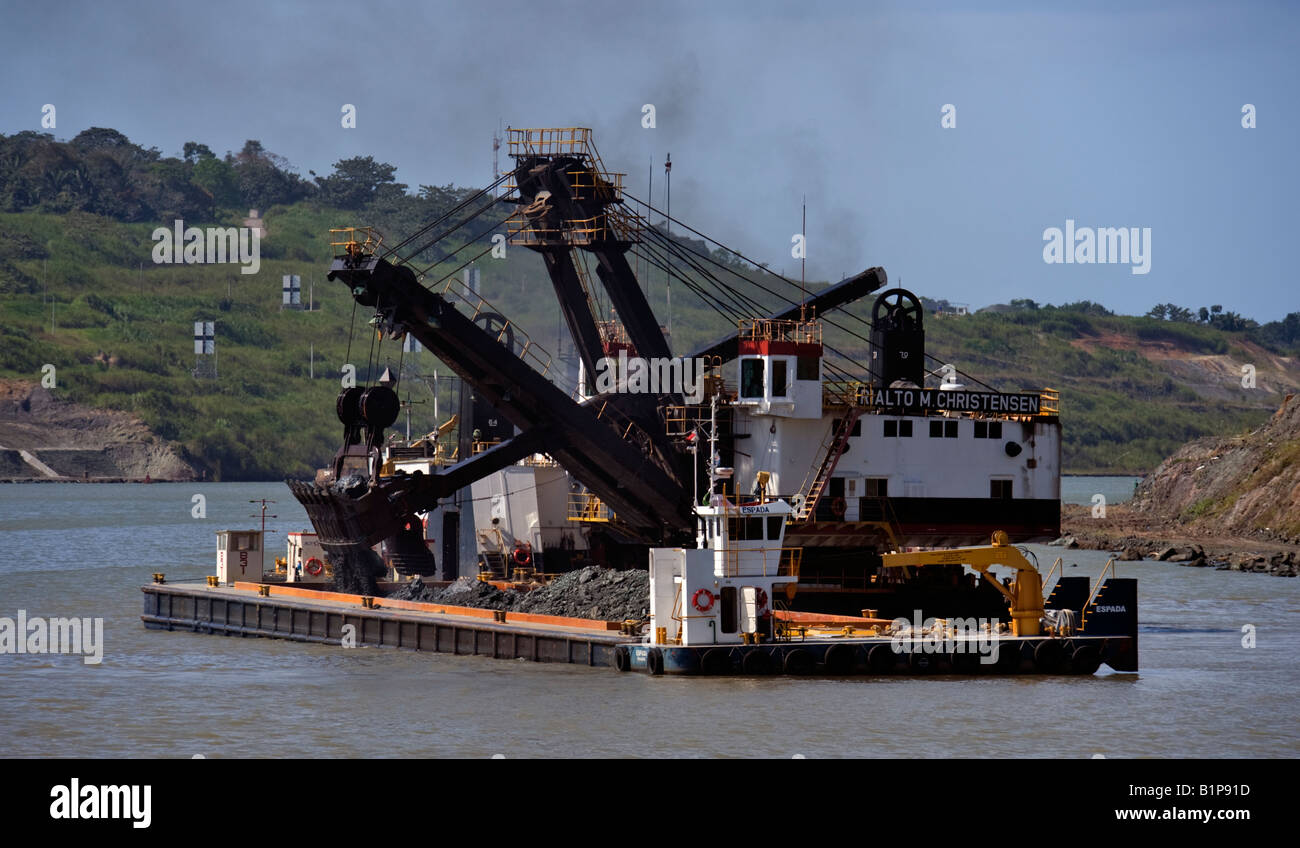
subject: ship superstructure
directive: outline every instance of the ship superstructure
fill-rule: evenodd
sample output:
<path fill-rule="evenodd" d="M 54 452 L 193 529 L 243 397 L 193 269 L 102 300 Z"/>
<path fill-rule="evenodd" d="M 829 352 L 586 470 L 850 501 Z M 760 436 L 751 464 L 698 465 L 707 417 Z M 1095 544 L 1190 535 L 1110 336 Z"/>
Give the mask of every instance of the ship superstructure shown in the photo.
<path fill-rule="evenodd" d="M 717 278 L 709 256 L 676 243 L 634 211 L 619 174 L 606 171 L 587 129 L 509 130 L 509 149 L 515 161 L 500 199 L 491 186 L 482 193 L 483 205 L 514 204 L 505 222 L 507 241 L 541 255 L 580 365 L 577 386 L 555 379 L 549 357 L 498 310 L 451 275 L 433 281 L 412 259 L 456 227 L 429 227 L 390 249 L 366 230 L 340 231 L 329 279 L 344 283 L 385 340 L 413 336 L 457 374 L 508 427 L 450 457 L 384 455 L 382 433 L 396 418 L 395 392 L 382 384 L 345 390 L 337 405 L 346 441 L 333 468 L 313 484 L 293 484 L 329 554 L 378 543 L 411 557 L 415 523 L 441 507 L 452 492 L 470 486 L 478 562 L 505 577 L 521 564 L 553 573 L 579 561 L 643 568 L 650 548 L 693 544 L 701 495 L 752 496 L 789 503 L 783 538 L 803 549 L 799 597 L 857 610 L 875 597 L 881 610 L 961 596 L 996 609 L 1002 600 L 943 565 L 912 574 L 884 568 L 880 554 L 910 547 L 981 543 L 1001 529 L 1015 542 L 1049 539 L 1059 533 L 1060 430 L 1057 395 L 1049 389 L 1011 393 L 959 384 L 956 371 L 927 367 L 921 302 L 906 289 L 888 289 L 885 271 L 876 267 L 810 294 L 782 291 L 756 271 L 741 278 L 767 293 L 749 298 L 737 281 L 710 304 L 737 320 L 733 332 L 675 356 L 628 258 L 644 259 L 686 285 Z M 824 336 L 841 328 L 840 307 L 876 295 L 864 354 L 848 358 Z M 727 491 L 710 491 L 708 468 L 732 468 Z M 465 573 L 464 563 L 446 563 L 453 546 L 443 541 L 443 576 Z M 713 448 L 702 458 L 703 426 L 711 417 Z M 351 488 L 337 485 L 348 469 L 364 472 Z"/>

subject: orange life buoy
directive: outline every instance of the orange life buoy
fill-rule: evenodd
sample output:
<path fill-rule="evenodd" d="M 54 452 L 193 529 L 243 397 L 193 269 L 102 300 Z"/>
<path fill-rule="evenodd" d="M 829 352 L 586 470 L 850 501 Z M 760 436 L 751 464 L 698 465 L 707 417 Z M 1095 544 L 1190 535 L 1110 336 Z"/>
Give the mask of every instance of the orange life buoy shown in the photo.
<path fill-rule="evenodd" d="M 312 576 L 318 576 L 324 571 L 324 564 L 319 558 L 311 557 L 305 562 L 305 571 Z"/>
<path fill-rule="evenodd" d="M 832 513 L 837 517 L 842 517 L 845 513 L 847 504 L 843 497 L 837 497 L 832 501 L 831 508 Z"/>
<path fill-rule="evenodd" d="M 702 588 L 697 590 L 692 597 L 692 605 L 698 612 L 707 612 L 712 609 L 716 600 L 716 596 L 708 589 Z"/>
<path fill-rule="evenodd" d="M 522 567 L 528 566 L 531 562 L 531 553 L 527 548 L 521 545 L 515 548 L 513 556 L 515 563 Z"/>

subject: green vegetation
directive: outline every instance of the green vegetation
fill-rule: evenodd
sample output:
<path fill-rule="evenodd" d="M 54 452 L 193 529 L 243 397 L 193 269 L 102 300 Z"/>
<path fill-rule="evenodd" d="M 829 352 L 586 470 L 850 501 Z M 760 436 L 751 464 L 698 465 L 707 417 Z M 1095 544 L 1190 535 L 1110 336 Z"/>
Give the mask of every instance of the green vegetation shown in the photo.
<path fill-rule="evenodd" d="M 333 455 L 341 434 L 333 410 L 342 365 L 354 362 L 359 383 L 402 361 L 411 375 L 452 374 L 427 353 L 405 355 L 391 340 L 376 344 L 344 287 L 323 279 L 333 253 L 326 236 L 331 226 L 374 225 L 394 244 L 468 199 L 473 189 L 425 185 L 410 193 L 391 166 L 363 156 L 337 163 L 333 174 L 307 181 L 255 140 L 220 159 L 201 143 L 188 142 L 178 159 L 143 149 L 112 130 L 92 129 L 65 143 L 32 132 L 0 139 L 0 376 L 39 380 L 44 363 L 57 366 L 58 395 L 98 407 L 130 411 L 219 480 L 308 476 Z M 1135 351 L 1092 343 L 1101 337 L 1163 343 L 1194 354 L 1223 354 L 1252 342 L 1279 353 L 1300 353 L 1300 312 L 1259 328 L 1169 314 L 1128 318 L 1087 302 L 1054 307 L 1018 299 L 1009 311 L 927 319 L 927 346 L 933 356 L 999 389 L 1061 389 L 1065 469 L 1077 471 L 1148 470 L 1188 439 L 1254 427 L 1271 412 L 1257 393 L 1209 401 Z M 562 324 L 549 279 L 537 254 L 512 246 L 504 259 L 480 258 L 481 293 L 537 345 L 555 355 Z M 237 226 L 252 207 L 261 209 L 266 228 L 259 274 L 242 275 L 238 264 L 157 265 L 151 259 L 153 229 L 183 217 L 187 226 Z M 484 236 L 500 230 L 505 212 L 495 208 L 416 258 L 428 286 L 441 286 L 488 246 Z M 680 354 L 735 327 L 679 279 L 671 284 L 673 347 Z M 699 240 L 673 237 L 703 256 L 699 264 L 724 277 L 720 264 L 789 297 L 798 294 Z M 216 322 L 218 378 L 194 378 L 193 321 Z M 827 326 L 826 343 L 860 362 L 866 361 L 866 326 L 835 319 L 849 330 Z M 664 270 L 629 256 L 658 315 L 667 324 L 668 287 Z M 413 432 L 428 432 L 436 423 L 426 384 L 408 378 Z M 316 311 L 281 310 L 281 275 L 299 274 Z M 752 298 L 766 311 L 783 304 L 779 296 L 758 291 Z M 609 308 L 595 286 L 596 311 L 609 318 Z M 852 305 L 853 315 L 869 316 L 871 300 Z M 450 409 L 445 387 L 440 398 L 442 420 Z"/>
<path fill-rule="evenodd" d="M 1225 354 L 1240 339 L 1263 343 L 1253 332 L 1234 333 L 1203 325 L 1177 323 L 1149 318 L 1106 314 L 1094 304 L 1073 304 L 1060 307 L 1022 308 L 1006 312 L 981 312 L 971 316 L 931 320 L 927 325 L 927 344 L 930 354 L 1002 390 L 1052 387 L 1062 391 L 1063 467 L 1071 471 L 1143 472 L 1152 468 L 1187 441 L 1204 436 L 1237 433 L 1260 425 L 1273 411 L 1270 398 L 1223 380 L 1222 399 L 1211 399 L 1199 394 L 1133 348 L 1139 343 L 1161 342 L 1187 354 Z"/>

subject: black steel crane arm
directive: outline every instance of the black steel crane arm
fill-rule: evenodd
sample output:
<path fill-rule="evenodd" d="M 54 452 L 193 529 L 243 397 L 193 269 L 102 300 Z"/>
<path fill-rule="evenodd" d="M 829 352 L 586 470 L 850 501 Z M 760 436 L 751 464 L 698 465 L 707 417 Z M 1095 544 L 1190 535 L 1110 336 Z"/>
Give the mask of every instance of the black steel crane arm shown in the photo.
<path fill-rule="evenodd" d="M 638 528 L 648 538 L 662 537 L 666 528 L 690 527 L 690 498 L 685 483 L 690 477 L 662 467 L 597 415 L 597 409 L 577 403 L 441 296 L 421 286 L 409 268 L 394 266 L 379 257 L 345 255 L 335 260 L 328 277 L 348 284 L 358 304 L 378 308 L 388 321 L 415 336 L 436 357 L 445 362 L 506 418 L 524 431 L 539 430 L 550 434 L 545 450 L 607 504 L 632 528 Z"/>

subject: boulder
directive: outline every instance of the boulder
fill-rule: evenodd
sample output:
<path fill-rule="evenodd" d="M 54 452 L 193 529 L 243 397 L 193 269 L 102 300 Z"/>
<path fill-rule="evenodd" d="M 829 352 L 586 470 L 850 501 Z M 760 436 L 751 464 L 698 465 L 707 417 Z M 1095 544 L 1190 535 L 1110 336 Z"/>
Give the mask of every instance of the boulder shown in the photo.
<path fill-rule="evenodd" d="M 1158 553 L 1154 554 L 1152 558 L 1161 561 L 1168 561 L 1177 554 L 1177 550 L 1174 546 L 1169 546 Z"/>
<path fill-rule="evenodd" d="M 1143 557 L 1142 553 L 1132 546 L 1124 548 L 1119 557 L 1119 561 L 1134 561 L 1141 560 Z"/>

